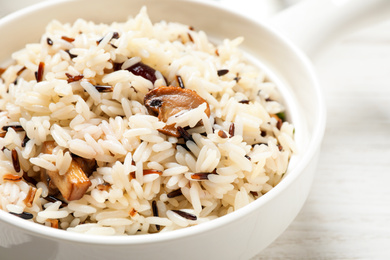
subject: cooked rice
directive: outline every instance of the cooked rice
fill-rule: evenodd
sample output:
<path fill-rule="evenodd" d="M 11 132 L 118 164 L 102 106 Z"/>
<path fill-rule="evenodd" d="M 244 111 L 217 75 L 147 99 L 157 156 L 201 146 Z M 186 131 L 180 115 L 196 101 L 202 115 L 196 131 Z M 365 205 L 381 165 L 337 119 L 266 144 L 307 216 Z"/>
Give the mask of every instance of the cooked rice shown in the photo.
<path fill-rule="evenodd" d="M 123 23 L 97 24 L 79 19 L 71 25 L 54 21 L 49 24 L 39 43 L 27 44 L 25 48 L 12 54 L 13 63 L 7 67 L 0 79 L 0 126 L 4 130 L 0 143 L 0 209 L 17 214 L 32 213 L 32 221 L 52 227 L 53 219 L 59 219 L 58 228 L 81 233 L 104 235 L 131 235 L 169 231 L 209 221 L 243 207 L 266 193 L 279 182 L 287 170 L 289 159 L 297 150 L 294 140 L 294 126 L 285 121 L 279 122 L 284 110 L 277 88 L 260 69 L 250 64 L 238 48 L 243 39 L 225 40 L 217 45 L 208 40 L 206 33 L 182 24 L 162 21 L 152 24 L 144 7 L 137 16 Z M 211 113 L 206 115 L 206 103 L 168 118 L 167 124 L 148 112 L 144 104 L 144 97 L 152 88 L 169 85 L 193 90 L 208 103 Z M 96 160 L 96 168 L 89 177 L 91 185 L 80 200 L 67 201 L 59 194 L 54 195 L 58 201 L 53 202 L 48 196 L 51 191 L 47 181 L 41 178 L 41 170 L 56 171 L 62 176 L 66 175 L 74 156 Z M 154 82 L 135 74 L 126 69 L 140 62 L 156 69 Z M 186 129 L 190 139 L 165 135 L 158 130 L 171 123 Z M 56 141 L 52 154 L 42 153 L 42 144 L 47 141 Z M 17 153 L 21 171 L 17 173 L 10 154 L 14 148 Z M 35 74 L 44 62 L 43 80 L 38 83 Z M 28 204 L 26 198 L 31 186 L 38 188 Z M 24 178 L 18 181 L 7 180 L 4 176 L 10 173 Z M 109 92 L 101 92 L 96 85 L 113 89 Z M 8 125 L 20 125 L 23 129 L 17 131 Z M 148 175 L 144 171 L 153 170 Z"/>

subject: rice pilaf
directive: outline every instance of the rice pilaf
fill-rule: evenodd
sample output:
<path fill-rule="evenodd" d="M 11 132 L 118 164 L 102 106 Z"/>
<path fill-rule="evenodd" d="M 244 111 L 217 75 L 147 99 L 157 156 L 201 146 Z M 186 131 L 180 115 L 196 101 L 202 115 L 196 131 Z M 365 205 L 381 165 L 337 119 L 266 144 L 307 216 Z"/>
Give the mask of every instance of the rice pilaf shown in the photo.
<path fill-rule="evenodd" d="M 205 32 L 196 30 L 190 26 L 166 21 L 152 23 L 144 7 L 138 15 L 123 23 L 99 24 L 79 19 L 72 24 L 63 24 L 55 20 L 49 24 L 39 43 L 27 44 L 25 48 L 12 54 L 12 63 L 0 70 L 0 128 L 0 209 L 31 221 L 52 227 L 82 233 L 104 235 L 131 235 L 170 231 L 212 220 L 236 210 L 261 197 L 279 183 L 287 169 L 290 158 L 297 150 L 294 140 L 294 126 L 286 120 L 284 107 L 276 85 L 258 68 L 247 61 L 239 46 L 243 39 L 224 40 L 218 44 L 210 42 Z"/>

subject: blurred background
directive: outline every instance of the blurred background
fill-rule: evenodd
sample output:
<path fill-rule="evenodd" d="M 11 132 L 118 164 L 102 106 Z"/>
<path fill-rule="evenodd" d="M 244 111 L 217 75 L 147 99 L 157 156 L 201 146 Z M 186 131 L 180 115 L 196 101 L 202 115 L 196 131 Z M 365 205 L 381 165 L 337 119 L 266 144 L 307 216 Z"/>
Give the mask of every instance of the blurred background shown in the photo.
<path fill-rule="evenodd" d="M 300 1 L 301 0 L 210 0 L 212 1 L 216 1 L 224 3 L 225 2 L 231 6 L 236 6 L 249 5 L 253 4 L 253 1 L 256 1 L 256 4 L 261 8 L 252 9 L 251 15 L 258 17 L 267 17 L 271 14 L 279 11 L 284 8 Z M 0 17 L 1 17 L 24 7 L 40 2 L 47 1 L 56 1 L 54 0 L 0 0 Z"/>

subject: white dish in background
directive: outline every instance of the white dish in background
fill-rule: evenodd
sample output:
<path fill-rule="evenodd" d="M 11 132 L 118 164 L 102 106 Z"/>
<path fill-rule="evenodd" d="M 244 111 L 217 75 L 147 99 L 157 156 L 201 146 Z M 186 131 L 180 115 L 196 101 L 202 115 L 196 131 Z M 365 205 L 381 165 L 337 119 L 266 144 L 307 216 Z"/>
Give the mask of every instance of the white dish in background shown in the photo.
<path fill-rule="evenodd" d="M 108 237 L 82 235 L 49 228 L 23 220 L 0 210 L 0 246 L 5 247 L 10 256 L 19 258 L 23 253 L 19 248 L 40 248 L 39 257 L 44 258 L 71 259 L 92 258 L 141 259 L 247 259 L 267 246 L 283 232 L 299 212 L 309 192 L 316 166 L 325 125 L 325 108 L 319 85 L 308 61 L 302 53 L 287 40 L 267 27 L 221 7 L 218 4 L 200 1 L 151 0 L 147 1 L 105 0 L 82 0 L 80 1 L 68 1 L 46 2 L 25 9 L 3 18 L 0 22 L 0 35 L 12 35 L 12 41 L 3 43 L 0 61 L 8 60 L 11 53 L 21 48 L 27 43 L 37 41 L 49 21 L 56 19 L 62 22 L 71 22 L 78 18 L 100 22 L 124 21 L 128 16 L 137 14 L 142 5 L 147 5 L 150 18 L 156 22 L 162 19 L 192 25 L 198 30 L 203 30 L 214 39 L 233 38 L 244 35 L 245 40 L 242 47 L 251 58 L 261 63 L 282 86 L 281 91 L 296 129 L 299 153 L 295 157 L 285 179 L 268 193 L 244 208 L 215 220 L 193 227 L 166 233 L 140 236 Z"/>

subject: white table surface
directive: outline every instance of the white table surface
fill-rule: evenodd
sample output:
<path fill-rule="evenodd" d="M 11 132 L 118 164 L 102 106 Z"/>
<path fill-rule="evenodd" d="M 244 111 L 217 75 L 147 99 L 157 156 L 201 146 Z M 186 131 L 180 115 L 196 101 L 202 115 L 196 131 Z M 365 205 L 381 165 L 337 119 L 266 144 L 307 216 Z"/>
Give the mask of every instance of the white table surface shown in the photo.
<path fill-rule="evenodd" d="M 343 36 L 331 46 L 327 46 L 313 61 L 324 90 L 327 106 L 327 126 L 316 177 L 309 197 L 301 212 L 289 228 L 272 244 L 252 260 L 269 259 L 390 259 L 390 16 L 388 22 L 384 21 Z"/>
<path fill-rule="evenodd" d="M 288 229 L 271 245 L 251 260 L 270 259 L 390 259 L 390 16 L 388 21 L 373 25 L 342 37 L 334 44 L 324 49 L 313 61 L 324 90 L 327 106 L 328 120 L 317 173 L 309 198 L 298 216 Z M 0 16 L 40 0 L 8 1 L 0 1 Z"/>

